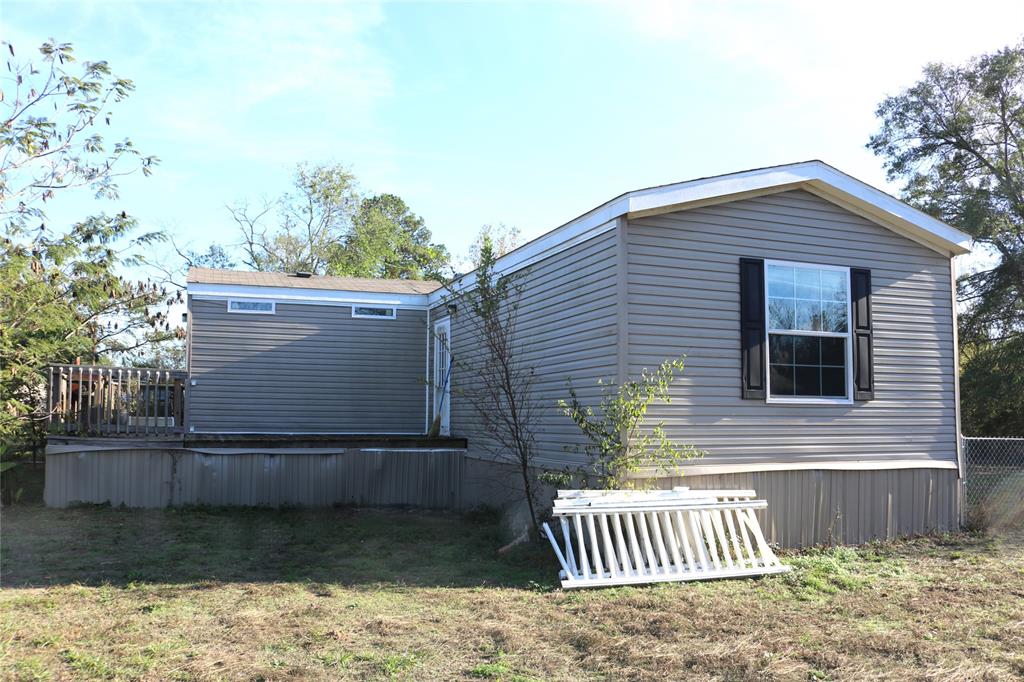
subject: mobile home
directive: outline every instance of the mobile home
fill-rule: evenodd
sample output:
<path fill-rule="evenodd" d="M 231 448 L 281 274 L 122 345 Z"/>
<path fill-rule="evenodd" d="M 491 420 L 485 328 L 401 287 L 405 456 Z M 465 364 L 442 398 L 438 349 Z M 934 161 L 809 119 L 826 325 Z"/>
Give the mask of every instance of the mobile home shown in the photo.
<path fill-rule="evenodd" d="M 587 465 L 576 451 L 581 435 L 556 406 L 570 378 L 584 400 L 597 401 L 597 380 L 621 381 L 670 357 L 687 356 L 669 403 L 653 406 L 649 421 L 663 423 L 670 436 L 706 452 L 669 475 L 642 471 L 659 485 L 754 488 L 770 502 L 763 526 L 774 541 L 789 545 L 866 539 L 957 528 L 961 483 L 954 258 L 969 251 L 968 236 L 818 160 L 665 185 L 622 194 L 498 259 L 499 273 L 521 272 L 522 292 L 518 325 L 521 360 L 536 369 L 535 395 L 544 407 L 538 439 L 539 465 L 552 468 Z M 493 470 L 473 408 L 459 399 L 459 386 L 469 380 L 446 358 L 474 352 L 477 342 L 458 305 L 460 292 L 474 285 L 473 272 L 452 284 L 196 269 L 188 274 L 188 372 L 182 395 L 183 412 L 173 446 L 147 460 L 155 485 L 147 504 L 232 501 L 240 504 L 378 502 L 460 507 L 496 499 Z M 52 438 L 46 497 L 50 504 L 125 499 L 131 479 L 105 483 L 102 494 L 75 483 L 76 477 L 105 476 L 104 459 L 143 449 L 79 438 L 66 430 Z M 441 438 L 426 438 L 435 413 L 441 416 Z M 192 479 L 170 482 L 170 457 L 178 457 L 176 475 Z"/>

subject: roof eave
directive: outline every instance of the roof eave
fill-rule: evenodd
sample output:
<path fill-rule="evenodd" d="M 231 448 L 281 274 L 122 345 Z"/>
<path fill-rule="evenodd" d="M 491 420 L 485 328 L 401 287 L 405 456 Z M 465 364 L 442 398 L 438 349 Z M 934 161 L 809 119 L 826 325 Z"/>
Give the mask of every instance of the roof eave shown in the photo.
<path fill-rule="evenodd" d="M 966 234 L 869 185 L 847 175 L 819 160 L 788 165 L 742 172 L 631 192 L 624 196 L 628 217 L 639 217 L 695 208 L 701 206 L 794 189 L 806 189 L 945 255 L 952 256 L 970 253 L 972 239 Z"/>
<path fill-rule="evenodd" d="M 422 293 L 374 292 L 361 290 L 324 289 L 310 289 L 294 287 L 278 287 L 267 285 L 202 283 L 188 282 L 186 290 L 187 295 L 196 298 L 223 299 L 236 298 L 271 298 L 283 303 L 294 302 L 305 302 L 342 305 L 367 304 L 393 305 L 410 308 L 423 308 L 427 306 L 430 294 Z"/>

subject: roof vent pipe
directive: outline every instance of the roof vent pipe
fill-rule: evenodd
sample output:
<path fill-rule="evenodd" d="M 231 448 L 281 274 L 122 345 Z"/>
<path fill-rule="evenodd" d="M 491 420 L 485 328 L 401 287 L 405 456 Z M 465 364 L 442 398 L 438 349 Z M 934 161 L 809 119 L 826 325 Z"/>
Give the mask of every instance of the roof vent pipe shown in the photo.
<path fill-rule="evenodd" d="M 301 278 L 308 278 L 312 277 L 313 273 L 308 271 L 297 271 L 295 274 L 296 277 Z"/>

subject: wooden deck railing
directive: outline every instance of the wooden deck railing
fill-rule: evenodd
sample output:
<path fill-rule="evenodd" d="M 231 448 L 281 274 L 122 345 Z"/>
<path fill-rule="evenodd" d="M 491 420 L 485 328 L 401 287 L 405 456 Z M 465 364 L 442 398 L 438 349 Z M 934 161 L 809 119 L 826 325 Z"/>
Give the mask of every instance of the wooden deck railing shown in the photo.
<path fill-rule="evenodd" d="M 77 365 L 50 365 L 48 400 L 50 433 L 83 436 L 171 436 L 184 433 L 186 372 L 157 369 Z"/>

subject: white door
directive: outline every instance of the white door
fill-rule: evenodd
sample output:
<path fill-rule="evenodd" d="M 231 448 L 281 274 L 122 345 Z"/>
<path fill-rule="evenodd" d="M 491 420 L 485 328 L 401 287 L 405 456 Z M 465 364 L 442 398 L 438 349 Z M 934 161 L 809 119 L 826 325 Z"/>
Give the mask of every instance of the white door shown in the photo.
<path fill-rule="evenodd" d="M 433 412 L 434 419 L 440 414 L 440 435 L 450 435 L 450 421 L 451 377 L 452 367 L 450 347 L 451 324 L 450 317 L 434 323 L 434 345 Z"/>

